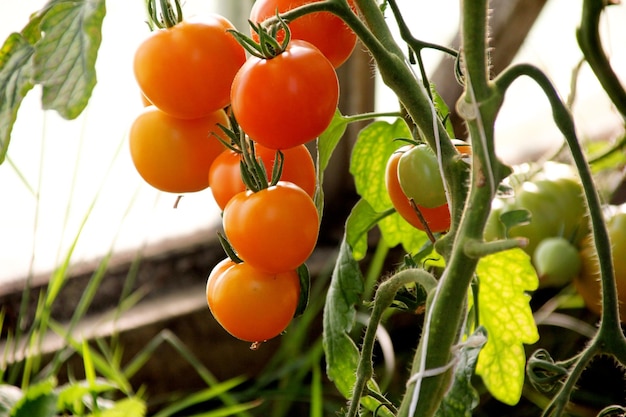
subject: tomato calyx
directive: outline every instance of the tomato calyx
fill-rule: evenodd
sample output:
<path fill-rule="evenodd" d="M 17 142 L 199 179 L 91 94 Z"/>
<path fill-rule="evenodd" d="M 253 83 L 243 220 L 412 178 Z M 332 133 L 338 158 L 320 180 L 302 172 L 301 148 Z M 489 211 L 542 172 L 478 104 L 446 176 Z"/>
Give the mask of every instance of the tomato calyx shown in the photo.
<path fill-rule="evenodd" d="M 182 22 L 183 18 L 182 8 L 179 0 L 173 0 L 174 5 L 173 6 L 170 0 L 158 0 L 159 4 L 157 6 L 157 0 L 147 0 L 147 6 L 149 19 L 148 24 L 153 31 L 155 27 L 161 29 L 170 28 Z"/>
<path fill-rule="evenodd" d="M 264 27 L 261 23 L 256 23 L 249 21 L 252 30 L 260 37 L 258 42 L 246 35 L 236 30 L 228 30 L 246 50 L 249 54 L 262 59 L 271 59 L 283 53 L 289 44 L 291 37 L 291 33 L 286 21 L 282 19 L 277 12 L 276 17 L 277 23 L 268 27 Z M 277 39 L 277 33 L 282 30 L 284 33 L 284 37 L 280 43 Z"/>
<path fill-rule="evenodd" d="M 232 114 L 229 116 L 230 122 L 230 127 L 218 125 L 231 141 L 229 143 L 218 137 L 219 140 L 228 148 L 242 156 L 241 161 L 241 174 L 242 180 L 247 189 L 257 192 L 272 186 L 276 185 L 281 178 L 284 162 L 284 154 L 279 150 L 276 151 L 276 155 L 272 167 L 272 171 L 269 176 L 264 165 L 256 153 L 255 144 L 239 127 L 236 120 Z"/>

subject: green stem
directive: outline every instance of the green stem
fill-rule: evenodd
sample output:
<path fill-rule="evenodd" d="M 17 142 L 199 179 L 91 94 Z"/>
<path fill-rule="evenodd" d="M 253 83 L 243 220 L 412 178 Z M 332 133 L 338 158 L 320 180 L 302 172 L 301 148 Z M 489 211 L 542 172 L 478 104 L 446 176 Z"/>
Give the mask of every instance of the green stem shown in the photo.
<path fill-rule="evenodd" d="M 390 307 L 398 290 L 405 285 L 411 283 L 416 283 L 422 286 L 428 293 L 437 285 L 437 281 L 431 274 L 424 270 L 420 269 L 406 269 L 397 273 L 379 286 L 374 299 L 374 305 L 363 341 L 360 358 L 357 370 L 357 379 L 354 387 L 349 410 L 345 417 L 357 417 L 361 398 L 365 392 L 367 384 L 373 376 L 373 365 L 372 358 L 377 328 L 386 309 Z"/>
<path fill-rule="evenodd" d="M 556 124 L 565 137 L 569 147 L 581 181 L 586 197 L 595 249 L 598 255 L 602 293 L 602 314 L 598 331 L 595 337 L 573 367 L 565 382 L 558 393 L 553 399 L 545 415 L 560 415 L 568 401 L 578 379 L 589 362 L 594 356 L 600 353 L 610 354 L 614 356 L 624 365 L 626 358 L 626 338 L 622 332 L 619 318 L 617 290 L 612 260 L 610 240 L 604 219 L 601 202 L 589 166 L 577 137 L 573 120 L 569 112 L 552 84 L 545 74 L 535 67 L 530 65 L 517 65 L 504 72 L 497 81 L 497 85 L 504 91 L 515 79 L 522 75 L 526 75 L 533 79 L 543 90 L 551 105 L 554 119 Z"/>
<path fill-rule="evenodd" d="M 577 38 L 579 46 L 591 68 L 614 105 L 623 117 L 626 118 L 626 92 L 618 77 L 613 70 L 609 60 L 604 51 L 599 32 L 599 23 L 601 14 L 606 6 L 612 4 L 618 3 L 610 0 L 584 0 L 583 4 L 581 22 L 577 32 Z"/>

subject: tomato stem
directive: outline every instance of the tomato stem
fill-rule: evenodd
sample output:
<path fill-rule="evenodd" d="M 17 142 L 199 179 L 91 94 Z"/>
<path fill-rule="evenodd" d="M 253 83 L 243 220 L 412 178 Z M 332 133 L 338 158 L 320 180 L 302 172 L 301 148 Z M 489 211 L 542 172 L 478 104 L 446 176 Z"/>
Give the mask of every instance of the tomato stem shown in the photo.
<path fill-rule="evenodd" d="M 174 5 L 172 6 L 171 0 L 160 0 L 157 7 L 157 0 L 147 0 L 146 3 L 149 20 L 148 24 L 153 31 L 155 28 L 164 29 L 172 27 L 183 21 L 183 15 L 182 8 L 179 0 L 174 0 Z"/>
<path fill-rule="evenodd" d="M 262 59 L 271 59 L 283 53 L 287 47 L 291 39 L 291 33 L 287 23 L 278 13 L 276 19 L 271 21 L 277 23 L 267 26 L 267 27 L 260 23 L 256 23 L 249 20 L 249 24 L 254 32 L 258 35 L 259 41 L 257 42 L 248 36 L 236 30 L 228 30 L 249 54 Z M 277 34 L 281 29 L 285 35 L 280 43 L 277 39 Z"/>

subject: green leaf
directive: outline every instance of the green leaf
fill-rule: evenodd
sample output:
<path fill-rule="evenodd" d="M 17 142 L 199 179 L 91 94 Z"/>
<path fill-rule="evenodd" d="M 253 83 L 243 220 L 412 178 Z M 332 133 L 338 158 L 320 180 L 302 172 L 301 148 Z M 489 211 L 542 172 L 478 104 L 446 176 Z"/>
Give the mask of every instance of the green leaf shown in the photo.
<path fill-rule="evenodd" d="M 65 119 L 74 119 L 84 110 L 96 84 L 96 76 L 95 65 L 98 51 L 101 41 L 101 29 L 106 10 L 104 0 L 57 0 L 49 3 L 42 18 L 40 28 L 46 34 L 35 45 L 36 51 L 34 56 L 35 70 L 35 81 L 43 86 L 42 102 L 43 108 L 56 110 Z"/>
<path fill-rule="evenodd" d="M 324 307 L 323 318 L 323 343 L 326 356 L 328 377 L 333 381 L 340 392 L 349 399 L 352 388 L 356 380 L 355 375 L 359 358 L 358 348 L 348 334 L 351 330 L 355 322 L 356 312 L 355 306 L 361 302 L 361 295 L 364 289 L 363 278 L 358 264 L 352 255 L 351 248 L 345 239 L 342 243 L 332 276 Z"/>
<path fill-rule="evenodd" d="M 29 386 L 24 395 L 17 403 L 11 413 L 11 417 L 52 417 L 56 415 L 57 409 L 57 395 L 54 391 L 56 384 L 56 380 L 51 379 Z"/>
<path fill-rule="evenodd" d="M 435 417 L 457 417 L 461 416 L 468 417 L 472 417 L 472 410 L 479 404 L 479 395 L 471 384 L 475 370 L 479 354 L 486 341 L 486 332 L 484 328 L 479 327 L 458 352 L 458 362 L 455 368 L 454 377 L 452 385 L 444 398 L 440 407 L 436 412 Z"/>
<path fill-rule="evenodd" d="M 94 417 L 142 417 L 146 415 L 147 409 L 145 401 L 137 397 L 129 397 L 115 402 L 113 407 L 103 410 L 101 410 L 96 414 L 91 415 Z"/>
<path fill-rule="evenodd" d="M 319 171 L 323 172 L 327 166 L 334 150 L 344 134 L 346 130 L 349 120 L 341 115 L 341 113 L 337 110 L 330 124 L 324 132 L 320 136 L 317 143 L 318 147 L 317 151 L 318 165 Z"/>
<path fill-rule="evenodd" d="M 476 270 L 479 280 L 478 306 L 480 324 L 486 328 L 489 339 L 480 354 L 477 366 L 477 372 L 482 378 L 486 386 L 494 397 L 505 404 L 514 405 L 519 401 L 524 381 L 524 372 L 526 359 L 523 344 L 531 344 L 537 341 L 539 336 L 529 303 L 530 297 L 526 292 L 535 290 L 538 285 L 537 275 L 531 264 L 529 256 L 522 249 L 513 249 L 484 257 L 479 262 Z"/>
<path fill-rule="evenodd" d="M 0 50 L 0 164 L 4 161 L 10 140 L 11 132 L 17 117 L 17 113 L 24 97 L 33 87 L 32 79 L 33 69 L 32 59 L 35 49 L 22 34 L 12 33 L 6 40 Z"/>
<path fill-rule="evenodd" d="M 411 137 L 410 130 L 403 119 L 398 118 L 393 124 L 383 121 L 377 121 L 370 124 L 361 131 L 353 148 L 350 164 L 350 172 L 354 178 L 357 193 L 369 203 L 376 212 L 383 212 L 393 206 L 386 190 L 385 181 L 385 172 L 388 159 L 394 151 L 406 143 L 394 139 Z"/>
<path fill-rule="evenodd" d="M 324 199 L 322 186 L 324 181 L 324 172 L 337 145 L 345 133 L 349 120 L 341 115 L 341 113 L 337 110 L 330 124 L 324 132 L 319 137 L 316 143 L 317 147 L 316 162 L 317 180 L 317 184 L 315 192 L 314 199 L 320 218 L 323 212 L 323 207 Z"/>
<path fill-rule="evenodd" d="M 398 213 L 394 213 L 394 214 L 383 219 L 379 224 L 382 236 L 386 243 L 390 247 L 394 247 L 401 244 L 406 252 L 413 254 L 421 250 L 428 240 L 426 233 L 415 228 L 403 219 Z"/>
<path fill-rule="evenodd" d="M 430 83 L 430 88 L 433 99 L 434 104 L 440 119 L 444 125 L 448 134 L 450 138 L 456 137 L 453 126 L 449 118 L 450 112 L 448 107 L 444 100 L 437 91 L 434 83 Z"/>
<path fill-rule="evenodd" d="M 368 245 L 367 242 L 367 232 L 371 230 L 380 221 L 390 214 L 394 214 L 392 210 L 381 213 L 375 212 L 369 203 L 362 199 L 356 203 L 347 219 L 346 226 L 346 240 L 348 244 L 352 249 L 352 255 L 355 260 L 362 260 L 366 254 Z"/>
<path fill-rule="evenodd" d="M 344 397 L 349 399 L 356 381 L 356 374 L 359 358 L 359 350 L 349 334 L 355 322 L 356 314 L 356 307 L 361 301 L 361 295 L 364 289 L 363 278 L 358 264 L 352 255 L 352 249 L 344 237 L 332 276 L 324 307 L 323 318 L 323 343 L 325 354 L 327 375 Z M 363 397 L 360 402 L 368 409 L 373 411 L 381 404 L 371 397 Z M 369 389 L 378 391 L 378 387 L 371 380 L 368 385 Z M 384 407 L 378 415 L 389 415 Z"/>

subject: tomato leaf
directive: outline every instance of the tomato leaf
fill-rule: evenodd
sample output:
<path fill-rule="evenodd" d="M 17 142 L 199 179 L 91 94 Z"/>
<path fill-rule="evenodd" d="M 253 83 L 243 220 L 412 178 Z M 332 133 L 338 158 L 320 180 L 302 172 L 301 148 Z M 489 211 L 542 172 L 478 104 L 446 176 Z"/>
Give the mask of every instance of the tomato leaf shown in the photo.
<path fill-rule="evenodd" d="M 379 226 L 383 239 L 389 247 L 394 247 L 401 244 L 405 251 L 412 254 L 419 252 L 428 241 L 426 233 L 415 228 L 403 219 L 398 213 L 394 213 L 394 214 L 385 218 L 380 221 Z"/>
<path fill-rule="evenodd" d="M 440 407 L 436 412 L 435 417 L 455 417 L 459 416 L 472 417 L 472 410 L 479 404 L 479 396 L 472 385 L 472 381 L 480 351 L 483 347 L 486 341 L 486 332 L 484 328 L 479 327 L 458 352 L 458 362 L 456 366 L 452 385 L 444 398 Z"/>
<path fill-rule="evenodd" d="M 24 36 L 18 33 L 13 33 L 6 40 L 0 50 L 0 163 L 4 161 L 10 140 L 11 132 L 17 116 L 17 112 L 21 103 L 27 92 L 33 88 L 32 75 L 33 70 L 32 59 L 35 49 Z"/>
<path fill-rule="evenodd" d="M 346 239 L 352 250 L 352 255 L 355 260 L 361 260 L 366 255 L 367 249 L 367 232 L 377 225 L 380 220 L 394 213 L 390 210 L 382 213 L 375 212 L 369 203 L 361 198 L 354 206 L 346 222 Z"/>
<path fill-rule="evenodd" d="M 361 131 L 353 148 L 350 164 L 350 172 L 354 177 L 356 192 L 369 203 L 376 212 L 382 212 L 392 207 L 391 201 L 387 193 L 385 183 L 385 171 L 388 159 L 394 151 L 406 143 L 394 140 L 398 138 L 411 138 L 411 132 L 403 119 L 398 118 L 393 124 L 383 121 L 377 121 L 370 124 Z"/>
<path fill-rule="evenodd" d="M 530 344 L 536 342 L 539 336 L 529 303 L 530 298 L 527 292 L 535 290 L 538 285 L 537 275 L 531 264 L 529 256 L 522 249 L 512 249 L 482 258 L 479 262 L 476 270 L 479 280 L 478 302 L 480 323 L 487 331 L 489 339 L 480 354 L 477 366 L 477 372 L 482 378 L 486 386 L 494 397 L 505 404 L 514 405 L 519 401 L 524 381 L 524 372 L 526 359 L 523 344 Z"/>
<path fill-rule="evenodd" d="M 345 133 L 349 120 L 341 115 L 341 113 L 337 110 L 330 124 L 324 132 L 319 137 L 316 143 L 317 147 L 316 165 L 317 179 L 317 183 L 315 191 L 314 200 L 321 218 L 323 211 L 323 204 L 324 200 L 323 191 L 324 172 L 337 145 Z"/>
<path fill-rule="evenodd" d="M 32 14 L 29 22 L 20 33 L 11 33 L 0 49 L 0 164 L 4 161 L 19 108 L 25 95 L 38 83 L 42 86 L 42 108 L 55 110 L 65 119 L 74 119 L 85 109 L 96 83 L 95 63 L 101 40 L 101 28 L 105 12 L 105 0 L 50 0 L 39 12 Z"/>
<path fill-rule="evenodd" d="M 356 381 L 356 374 L 359 358 L 359 350 L 349 334 L 352 329 L 356 319 L 356 307 L 361 301 L 361 296 L 364 289 L 363 279 L 358 263 L 352 255 L 352 250 L 344 236 L 332 276 L 324 307 L 323 318 L 323 341 L 326 363 L 326 371 L 329 378 L 335 385 L 340 393 L 349 399 Z M 369 396 L 361 397 L 361 403 L 367 408 L 372 411 L 378 408 L 380 402 Z M 369 389 L 380 393 L 378 388 L 371 380 L 368 385 Z M 384 407 L 380 410 L 379 415 L 390 415 Z"/>
<path fill-rule="evenodd" d="M 101 41 L 101 26 L 106 12 L 104 0 L 79 1 L 57 0 L 49 3 L 42 19 L 40 28 L 46 35 L 35 45 L 36 51 L 34 56 L 35 70 L 35 81 L 43 86 L 42 102 L 43 108 L 56 110 L 65 119 L 74 119 L 84 110 L 96 84 L 96 76 L 95 65 L 98 51 Z"/>
<path fill-rule="evenodd" d="M 320 136 L 317 143 L 318 170 L 321 172 L 325 171 L 334 150 L 344 134 L 350 119 L 346 118 L 337 110 L 330 124 L 324 132 Z"/>

